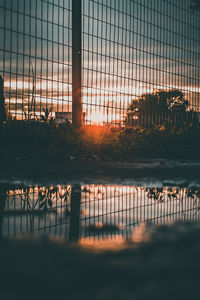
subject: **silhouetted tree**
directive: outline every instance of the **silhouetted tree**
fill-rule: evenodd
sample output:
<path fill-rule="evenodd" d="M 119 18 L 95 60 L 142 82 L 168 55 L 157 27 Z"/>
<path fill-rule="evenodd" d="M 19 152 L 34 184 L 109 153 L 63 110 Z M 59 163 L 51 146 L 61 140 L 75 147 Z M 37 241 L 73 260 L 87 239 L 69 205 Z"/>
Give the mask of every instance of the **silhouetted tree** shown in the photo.
<path fill-rule="evenodd" d="M 159 119 L 159 121 L 163 121 L 166 118 L 161 116 L 167 115 L 173 112 L 177 112 L 184 113 L 186 110 L 189 104 L 188 100 L 185 99 L 183 92 L 177 89 L 167 91 L 163 90 L 159 90 L 155 92 L 150 93 L 146 93 L 142 95 L 136 99 L 132 100 L 132 101 L 128 108 L 127 115 L 125 122 L 126 124 L 131 125 L 129 121 L 135 117 L 139 119 L 147 120 L 147 117 L 153 117 L 147 121 L 150 123 L 154 123 L 156 117 L 157 119 L 157 124 Z M 160 118 L 157 118 L 158 114 Z"/>
<path fill-rule="evenodd" d="M 129 111 L 134 112 L 158 112 L 179 111 L 185 111 L 189 104 L 188 100 L 185 100 L 184 95 L 180 90 L 170 90 L 168 91 L 160 90 L 154 93 L 147 93 L 142 95 L 137 99 L 132 100 L 132 102 L 128 108 Z"/>

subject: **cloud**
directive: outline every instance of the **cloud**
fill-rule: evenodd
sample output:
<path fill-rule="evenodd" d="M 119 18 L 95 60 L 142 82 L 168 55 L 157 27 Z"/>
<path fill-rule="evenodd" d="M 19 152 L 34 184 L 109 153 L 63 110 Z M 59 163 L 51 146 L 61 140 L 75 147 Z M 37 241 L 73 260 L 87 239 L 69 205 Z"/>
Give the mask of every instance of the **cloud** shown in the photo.
<path fill-rule="evenodd" d="M 83 7 L 84 11 L 83 62 L 83 84 L 84 88 L 83 97 L 89 104 L 113 101 L 114 105 L 126 105 L 132 98 L 145 92 L 149 92 L 159 88 L 182 88 L 193 101 L 194 95 L 191 94 L 196 92 L 196 102 L 200 101 L 199 96 L 199 81 L 200 77 L 198 64 L 199 58 L 199 37 L 196 16 L 191 17 L 191 12 L 186 11 L 189 0 L 182 0 L 180 5 L 180 1 L 162 1 L 158 2 L 150 1 L 145 2 L 146 7 L 139 1 L 112 1 L 106 6 L 99 2 L 85 0 Z M 35 1 L 31 1 L 31 9 L 28 5 L 29 1 L 25 1 L 25 9 L 26 15 L 23 15 L 24 0 L 19 0 L 19 15 L 14 11 L 18 8 L 13 0 L 13 13 L 9 10 L 11 1 L 0 1 L 0 6 L 7 9 L 0 9 L 0 28 L 4 27 L 4 14 L 6 18 L 6 30 L 0 29 L 0 40 L 5 42 L 5 49 L 3 48 L 4 42 L 0 46 L 0 70 L 4 75 L 6 86 L 6 97 L 13 100 L 28 102 L 35 82 L 35 97 L 37 102 L 44 102 L 53 103 L 57 101 L 71 101 L 72 63 L 71 42 L 71 21 L 68 9 L 62 10 L 55 4 L 53 13 L 50 2 L 48 14 L 46 2 L 39 0 L 36 11 Z M 41 20 L 41 5 L 43 9 L 43 20 Z M 65 22 L 69 22 L 69 29 L 67 25 Z M 19 31 L 16 32 L 17 23 Z M 36 22 L 35 16 L 39 17 Z"/>

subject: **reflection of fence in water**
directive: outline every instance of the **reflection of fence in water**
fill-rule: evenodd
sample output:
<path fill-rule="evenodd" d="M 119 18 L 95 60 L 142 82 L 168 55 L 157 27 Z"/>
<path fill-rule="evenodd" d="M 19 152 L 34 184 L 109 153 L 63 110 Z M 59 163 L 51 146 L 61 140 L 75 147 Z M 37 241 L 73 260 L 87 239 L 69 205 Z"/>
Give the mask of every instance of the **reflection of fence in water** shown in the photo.
<path fill-rule="evenodd" d="M 98 185 L 73 186 L 65 185 L 67 186 L 47 187 L 34 187 L 14 189 L 8 191 L 4 213 L 3 226 L 3 236 L 13 236 L 26 233 L 42 233 L 70 238 L 80 236 L 104 236 L 118 234 L 126 235 L 136 226 L 142 222 L 155 223 L 166 223 L 177 220 L 189 220 L 194 221 L 199 219 L 199 209 L 200 191 L 196 188 L 150 188 L 131 186 L 106 186 Z"/>
<path fill-rule="evenodd" d="M 64 188 L 59 186 L 60 187 L 33 187 L 21 189 L 16 189 L 8 191 L 4 215 L 4 222 L 3 229 L 7 236 L 13 235 L 32 232 L 41 232 L 58 235 L 62 232 L 63 228 L 62 228 L 65 223 L 61 216 L 66 214 L 68 202 L 69 192 L 70 186 L 65 186 Z"/>
<path fill-rule="evenodd" d="M 86 225 L 103 224 L 110 224 L 118 226 L 122 233 L 126 233 L 142 222 L 162 223 L 166 223 L 178 220 L 191 220 L 191 221 L 199 219 L 198 209 L 200 196 L 198 189 L 188 189 L 184 188 L 180 189 L 176 188 L 149 188 L 130 186 L 115 186 L 107 187 L 104 186 L 100 187 L 93 187 L 94 193 L 97 196 L 87 201 L 82 197 L 82 207 L 84 207 L 86 213 L 84 221 Z"/>

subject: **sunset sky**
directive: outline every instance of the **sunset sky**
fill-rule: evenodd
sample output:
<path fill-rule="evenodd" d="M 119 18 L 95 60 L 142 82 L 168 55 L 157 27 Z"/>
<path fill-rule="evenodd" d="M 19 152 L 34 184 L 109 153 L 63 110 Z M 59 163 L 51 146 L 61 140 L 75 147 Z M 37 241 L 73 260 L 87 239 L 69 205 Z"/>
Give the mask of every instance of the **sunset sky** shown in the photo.
<path fill-rule="evenodd" d="M 102 0 L 94 1 L 84 0 L 82 11 L 82 59 L 83 109 L 86 113 L 86 118 L 94 122 L 116 121 L 122 118 L 130 101 L 143 93 L 150 92 L 159 89 L 166 89 L 177 88 L 182 89 L 196 110 L 200 105 L 200 68 L 199 63 L 200 59 L 199 16 L 187 10 L 190 0 L 163 1 L 159 0 L 139 0 L 135 1 L 127 0 Z M 31 101 L 35 102 L 36 111 L 40 114 L 41 108 L 50 105 L 54 111 L 71 111 L 72 91 L 72 58 L 71 1 L 65 0 L 49 1 L 0 0 L 0 40 L 4 42 L 0 46 L 0 73 L 4 76 L 6 102 L 13 113 L 27 110 Z"/>

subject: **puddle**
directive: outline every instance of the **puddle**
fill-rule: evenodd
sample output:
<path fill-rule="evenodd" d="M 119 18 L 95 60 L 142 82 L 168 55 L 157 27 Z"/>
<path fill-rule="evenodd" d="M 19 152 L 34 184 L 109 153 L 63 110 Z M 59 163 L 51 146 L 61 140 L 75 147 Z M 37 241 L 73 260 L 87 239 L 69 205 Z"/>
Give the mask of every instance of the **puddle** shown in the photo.
<path fill-rule="evenodd" d="M 71 299 L 167 299 L 196 299 L 199 292 L 198 284 L 199 280 L 199 257 L 200 245 L 199 241 L 200 227 L 199 223 L 200 215 L 200 190 L 199 185 L 189 184 L 185 185 L 176 182 L 152 184 L 148 181 L 141 184 L 118 185 L 108 184 L 74 184 L 46 185 L 14 183 L 5 183 L 0 185 L 0 226 L 1 238 L 0 257 L 2 257 L 0 272 L 0 294 L 2 299 L 13 300 L 31 299 L 61 299 L 67 297 Z"/>
<path fill-rule="evenodd" d="M 200 187 L 191 185 L 186 187 L 173 185 L 154 186 L 148 185 L 105 185 L 89 184 L 43 185 L 23 185 L 22 183 L 12 184 L 5 183 L 0 185 L 1 195 L 1 211 L 0 216 L 1 236 L 5 238 L 15 238 L 31 236 L 47 236 L 51 238 L 61 239 L 70 242 L 80 242 L 80 244 L 98 244 L 100 247 L 100 241 L 105 246 L 107 241 L 109 249 L 111 244 L 120 244 L 131 240 L 135 242 L 140 241 L 144 238 L 139 235 L 145 235 L 146 226 L 150 227 L 165 224 L 170 224 L 178 221 L 189 222 L 194 225 L 200 218 Z"/>

